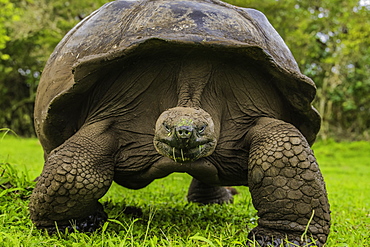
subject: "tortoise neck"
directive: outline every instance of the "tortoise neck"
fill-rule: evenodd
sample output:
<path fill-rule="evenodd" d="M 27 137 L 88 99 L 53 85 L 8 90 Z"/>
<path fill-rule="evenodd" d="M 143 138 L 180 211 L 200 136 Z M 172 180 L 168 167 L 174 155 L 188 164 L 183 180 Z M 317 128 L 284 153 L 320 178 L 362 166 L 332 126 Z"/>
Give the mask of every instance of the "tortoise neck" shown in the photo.
<path fill-rule="evenodd" d="M 212 64 L 209 60 L 203 59 L 199 57 L 192 57 L 192 59 L 184 59 L 181 64 L 181 66 L 178 77 L 178 101 L 177 106 L 186 107 L 201 108 L 201 99 L 203 91 L 211 76 L 212 72 Z"/>

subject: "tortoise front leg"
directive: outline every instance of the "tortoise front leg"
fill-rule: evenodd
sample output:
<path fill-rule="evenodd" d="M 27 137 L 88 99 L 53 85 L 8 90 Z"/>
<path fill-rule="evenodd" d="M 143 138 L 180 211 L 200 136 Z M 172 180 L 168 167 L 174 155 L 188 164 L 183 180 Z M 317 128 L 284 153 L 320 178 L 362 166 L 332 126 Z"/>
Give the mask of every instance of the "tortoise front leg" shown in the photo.
<path fill-rule="evenodd" d="M 38 228 L 46 229 L 50 232 L 55 231 L 55 222 L 60 230 L 73 227 L 81 231 L 92 231 L 99 227 L 101 223 L 107 219 L 107 215 L 103 211 L 102 206 L 98 201 L 106 192 L 110 186 L 113 180 L 113 173 L 114 169 L 113 156 L 116 144 L 112 136 L 104 127 L 99 128 L 99 124 L 94 124 L 89 127 L 85 127 L 78 132 L 63 144 L 51 152 L 48 156 L 42 173 L 38 179 L 37 184 L 31 196 L 29 208 L 32 220 Z"/>
<path fill-rule="evenodd" d="M 259 219 L 257 227 L 251 231 L 248 237 L 256 240 L 263 246 L 271 245 L 278 246 L 282 243 L 289 246 L 284 240 L 288 239 L 293 244 L 303 245 L 311 242 L 311 236 L 316 240 L 316 244 L 320 246 L 326 242 L 330 226 L 330 211 L 324 182 L 315 158 L 305 138 L 295 127 L 282 121 L 268 118 L 260 118 L 247 136 L 250 146 L 248 181 L 253 203 L 258 212 Z M 309 223 L 308 232 L 306 238 L 301 237 Z"/>

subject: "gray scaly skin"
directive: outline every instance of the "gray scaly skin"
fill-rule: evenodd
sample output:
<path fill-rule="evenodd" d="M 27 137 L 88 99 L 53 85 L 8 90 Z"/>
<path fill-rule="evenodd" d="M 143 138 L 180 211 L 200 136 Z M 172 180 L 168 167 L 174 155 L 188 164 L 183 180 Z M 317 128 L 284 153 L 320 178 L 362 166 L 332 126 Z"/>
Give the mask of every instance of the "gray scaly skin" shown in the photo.
<path fill-rule="evenodd" d="M 61 146 L 54 150 L 49 154 L 43 171 L 37 182 L 36 186 L 30 200 L 30 206 L 31 219 L 35 222 L 37 227 L 48 229 L 50 233 L 55 231 L 55 225 L 54 221 L 58 223 L 59 230 L 74 227 L 78 230 L 83 231 L 93 231 L 97 229 L 101 223 L 107 220 L 107 216 L 104 212 L 101 205 L 98 201 L 107 191 L 113 180 L 114 166 L 113 168 L 112 152 L 116 143 L 112 140 L 112 136 L 109 131 L 105 131 L 107 127 L 105 123 L 101 123 L 86 127 L 82 129 Z"/>
<path fill-rule="evenodd" d="M 311 234 L 318 240 L 317 245 L 325 244 L 329 232 L 330 220 L 330 212 L 324 183 L 315 158 L 307 142 L 300 132 L 293 126 L 282 121 L 265 118 L 261 118 L 251 130 L 248 137 L 251 146 L 249 159 L 248 176 L 248 182 L 254 205 L 258 212 L 258 226 L 249 233 L 249 239 L 255 239 L 263 246 L 268 245 L 279 246 L 287 238 L 294 243 L 304 244 L 309 243 Z M 308 238 L 307 242 L 301 241 L 301 237 L 313 213 L 313 218 L 309 225 Z"/>

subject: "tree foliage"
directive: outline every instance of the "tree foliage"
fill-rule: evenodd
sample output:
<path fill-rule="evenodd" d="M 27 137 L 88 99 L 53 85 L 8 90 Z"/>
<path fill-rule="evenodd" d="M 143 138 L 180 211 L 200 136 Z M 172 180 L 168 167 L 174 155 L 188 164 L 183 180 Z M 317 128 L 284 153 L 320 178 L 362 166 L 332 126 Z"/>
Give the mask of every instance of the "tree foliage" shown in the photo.
<path fill-rule="evenodd" d="M 351 0 L 343 1 L 335 0 L 313 1 L 301 0 L 227 0 L 230 4 L 258 9 L 264 13 L 286 42 L 292 51 L 303 73 L 313 78 L 317 85 L 318 89 L 317 97 L 314 104 L 323 117 L 322 137 L 332 136 L 352 138 L 357 137 L 370 138 L 370 38 L 370 3 L 366 0 Z M 70 28 L 83 18 L 109 0 L 52 1 L 44 0 L 0 0 L 0 102 L 2 109 L 0 113 L 0 127 L 7 127 L 11 128 L 21 135 L 33 135 L 32 111 L 35 94 L 38 81 L 43 67 L 48 57 L 56 45 Z"/>
<path fill-rule="evenodd" d="M 11 20 L 15 20 L 19 17 L 15 14 L 16 10 L 13 4 L 7 0 L 0 0 L 0 60 L 6 60 L 10 57 L 9 56 L 8 54 L 4 54 L 2 50 L 6 47 L 6 44 L 10 39 L 7 32 L 7 24 L 9 19 Z"/>

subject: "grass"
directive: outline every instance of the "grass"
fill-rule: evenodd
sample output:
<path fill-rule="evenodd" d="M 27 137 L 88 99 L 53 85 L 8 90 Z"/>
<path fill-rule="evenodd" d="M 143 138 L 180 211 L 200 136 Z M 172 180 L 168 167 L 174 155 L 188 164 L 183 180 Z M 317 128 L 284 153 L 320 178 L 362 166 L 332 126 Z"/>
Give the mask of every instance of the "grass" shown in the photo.
<path fill-rule="evenodd" d="M 129 190 L 113 184 L 110 190 L 101 200 L 110 218 L 104 225 L 101 231 L 89 234 L 79 233 L 61 233 L 51 236 L 34 228 L 30 220 L 27 206 L 29 196 L 34 185 L 32 181 L 42 170 L 43 158 L 42 148 L 36 139 L 25 139 L 8 136 L 0 140 L 0 183 L 3 187 L 0 191 L 0 246 L 244 246 L 249 230 L 256 225 L 256 212 L 252 205 L 247 187 L 238 187 L 240 194 L 235 196 L 234 205 L 215 205 L 201 206 L 187 203 L 185 197 L 191 178 L 185 174 L 173 174 L 163 179 L 157 180 L 147 187 L 140 190 Z M 370 143 L 364 142 L 345 143 L 325 142 L 319 142 L 313 147 L 326 181 L 332 213 L 332 226 L 330 235 L 326 246 L 370 246 L 370 199 L 369 195 L 370 187 Z M 136 211 L 131 214 L 124 213 L 125 209 L 132 209 L 132 207 L 139 208 L 143 211 L 139 216 L 135 215 Z"/>
<path fill-rule="evenodd" d="M 332 214 L 332 230 L 328 246 L 370 246 L 370 142 L 340 143 L 330 142 L 328 143 L 319 143 L 314 146 L 316 156 L 321 165 L 321 169 L 324 175 L 328 191 Z"/>

